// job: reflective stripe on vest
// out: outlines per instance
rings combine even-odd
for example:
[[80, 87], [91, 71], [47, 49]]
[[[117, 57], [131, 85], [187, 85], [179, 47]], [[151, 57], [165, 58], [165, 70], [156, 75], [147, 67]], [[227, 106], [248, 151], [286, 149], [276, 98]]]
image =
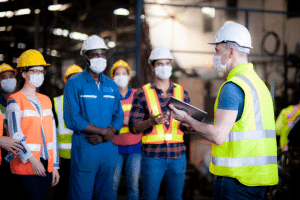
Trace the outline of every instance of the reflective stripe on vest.
[[54, 98], [54, 101], [55, 111], [57, 115], [58, 121], [57, 130], [58, 148], [60, 157], [67, 158], [65, 159], [70, 159], [71, 157], [72, 137], [73, 131], [67, 128], [64, 122], [63, 115], [63, 95]]
[[[170, 118], [170, 125], [168, 131], [166, 128], [164, 124], [160, 124], [153, 126], [152, 132], [143, 136], [142, 139], [142, 143], [147, 144], [161, 144], [166, 142], [171, 143], [182, 143], [183, 141], [183, 133], [180, 129], [180, 122], [172, 118], [172, 115]], [[147, 104], [149, 109], [149, 114], [157, 115], [161, 113], [162, 113], [160, 104], [159, 100], [157, 96], [156, 90], [151, 88], [151, 84], [149, 83], [142, 87], [144, 88], [143, 89], [146, 97]], [[173, 90], [173, 95], [174, 97], [183, 101], [184, 99], [184, 91], [182, 87], [178, 84], [173, 83], [175, 86]]]
[[235, 122], [231, 131], [223, 144], [219, 145], [213, 144], [212, 153], [212, 160], [210, 166], [210, 172], [215, 175], [233, 177], [243, 184], [249, 186], [275, 185], [278, 181], [277, 156], [275, 125], [272, 97], [267, 95], [268, 90], [251, 67], [245, 65], [245, 68], [241, 67], [242, 68], [233, 69], [232, 72], [238, 72], [222, 85], [219, 91], [215, 106], [215, 110], [217, 109], [220, 91], [222, 90], [223, 85], [228, 82], [232, 82], [238, 85], [243, 91], [245, 95], [245, 103], [241, 119]]
[[277, 164], [277, 156], [262, 156], [260, 157], [253, 157], [235, 158], [216, 157], [213, 157], [212, 159], [212, 163], [215, 165], [223, 166], [228, 167], [235, 167], [252, 166], [256, 166], [273, 164]]
[[[132, 108], [132, 104], [125, 104], [123, 105], [122, 103], [122, 108], [125, 114], [125, 112], [130, 112], [131, 108]], [[120, 134], [129, 133], [130, 133], [129, 128], [128, 126], [123, 126], [120, 131]]]
[[274, 134], [274, 130], [256, 130], [252, 131], [236, 132], [230, 132], [228, 136], [225, 141], [236, 141], [251, 140], [267, 138], [276, 138], [276, 135]]

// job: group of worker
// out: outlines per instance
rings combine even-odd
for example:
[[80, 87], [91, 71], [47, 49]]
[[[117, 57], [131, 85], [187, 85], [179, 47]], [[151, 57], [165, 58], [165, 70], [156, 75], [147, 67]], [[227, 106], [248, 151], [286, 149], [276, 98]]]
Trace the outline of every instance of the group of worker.
[[[14, 184], [15, 188], [22, 187], [30, 199], [42, 199], [46, 197], [49, 185], [56, 186], [56, 199], [84, 200], [89, 199], [117, 199], [119, 182], [124, 167], [127, 190], [127, 199], [154, 200], [158, 198], [160, 186], [164, 177], [166, 185], [166, 199], [171, 200], [182, 199], [186, 168], [186, 149], [183, 138], [184, 132], [193, 131], [212, 143], [212, 159], [209, 171], [216, 176], [213, 195], [215, 199], [263, 199], [267, 186], [276, 185], [278, 181], [277, 154], [274, 112], [271, 96], [266, 86], [256, 73], [252, 64], [248, 62], [248, 55], [252, 46], [251, 37], [247, 28], [237, 23], [230, 22], [225, 24], [220, 28], [211, 44], [215, 45], [214, 65], [219, 72], [229, 72], [226, 82], [220, 88], [215, 105], [215, 124], [208, 124], [195, 120], [184, 111], [178, 109], [172, 104], [166, 107], [167, 101], [172, 96], [189, 104], [190, 100], [188, 93], [182, 86], [171, 81], [173, 57], [169, 49], [161, 46], [154, 49], [149, 56], [149, 66], [155, 75], [154, 80], [138, 89], [129, 88], [131, 68], [125, 61], [119, 60], [111, 67], [110, 78], [102, 74], [107, 65], [106, 54], [107, 47], [103, 39], [95, 35], [90, 36], [83, 44], [80, 53], [87, 65], [84, 70], [75, 64], [67, 69], [64, 79], [65, 85], [63, 95], [53, 99], [55, 112], [52, 112], [52, 104], [50, 98], [35, 91], [42, 85], [47, 64], [42, 55], [37, 50], [27, 50], [19, 58], [17, 66], [17, 80], [15, 70], [7, 64], [1, 65], [0, 70], [2, 115], [4, 119], [4, 127], [7, 131], [8, 136], [0, 137], [0, 146], [8, 151], [11, 172], [20, 176], [22, 180]], [[141, 196], [139, 189], [139, 178], [141, 178]], [[17, 84], [19, 89], [14, 89]]]

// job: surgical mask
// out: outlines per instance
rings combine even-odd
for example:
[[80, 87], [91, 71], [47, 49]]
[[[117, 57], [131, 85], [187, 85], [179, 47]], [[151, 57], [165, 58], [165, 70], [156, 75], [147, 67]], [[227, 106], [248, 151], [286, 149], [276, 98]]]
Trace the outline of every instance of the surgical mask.
[[4, 91], [8, 93], [13, 92], [16, 86], [17, 81], [16, 80], [15, 78], [7, 78], [9, 79], [5, 79], [1, 81], [1, 86]]
[[30, 83], [32, 83], [35, 87], [39, 87], [43, 84], [44, 80], [44, 74], [40, 74], [36, 75], [37, 74], [31, 74], [30, 77]]
[[226, 52], [220, 56], [213, 56], [213, 63], [215, 68], [220, 72], [226, 72], [226, 65], [228, 61], [223, 65], [220, 60], [221, 60], [221, 56], [223, 56]]
[[97, 74], [99, 74], [105, 70], [107, 64], [107, 60], [103, 58], [94, 58], [89, 60], [90, 62], [90, 66], [89, 66], [92, 71]]
[[162, 79], [166, 79], [170, 78], [170, 77], [172, 74], [172, 67], [170, 66], [164, 65], [166, 66], [160, 66], [155, 68], [155, 72], [156, 76]]
[[127, 86], [128, 86], [129, 78], [127, 75], [118, 75], [114, 77], [114, 81], [118, 86], [123, 88]]

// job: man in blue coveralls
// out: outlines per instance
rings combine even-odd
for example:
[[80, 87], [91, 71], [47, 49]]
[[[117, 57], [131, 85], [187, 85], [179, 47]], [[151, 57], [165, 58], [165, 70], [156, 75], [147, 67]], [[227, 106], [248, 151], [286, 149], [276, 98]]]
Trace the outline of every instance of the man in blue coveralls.
[[80, 54], [84, 57], [88, 65], [84, 71], [73, 76], [68, 81], [64, 90], [64, 118], [66, 126], [74, 132], [72, 139], [70, 179], [69, 196], [69, 200], [109, 199], [113, 191], [113, 179], [114, 173], [118, 160], [118, 150], [117, 146], [113, 145], [112, 140], [115, 134], [119, 134], [119, 131], [122, 127], [124, 115], [119, 97], [119, 90], [117, 85], [109, 78], [102, 74], [106, 66], [106, 51], [107, 47], [102, 38], [95, 35], [88, 38], [83, 44]]

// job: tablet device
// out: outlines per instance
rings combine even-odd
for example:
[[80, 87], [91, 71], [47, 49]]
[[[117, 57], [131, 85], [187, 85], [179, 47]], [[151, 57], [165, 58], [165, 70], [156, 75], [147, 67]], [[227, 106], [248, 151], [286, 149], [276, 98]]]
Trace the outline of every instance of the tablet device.
[[166, 108], [170, 109], [169, 106], [169, 104], [175, 105], [173, 106], [177, 108], [177, 109], [185, 111], [188, 115], [199, 121], [202, 121], [205, 117], [207, 114], [208, 113], [191, 105], [176, 98], [172, 97], [167, 101]]

